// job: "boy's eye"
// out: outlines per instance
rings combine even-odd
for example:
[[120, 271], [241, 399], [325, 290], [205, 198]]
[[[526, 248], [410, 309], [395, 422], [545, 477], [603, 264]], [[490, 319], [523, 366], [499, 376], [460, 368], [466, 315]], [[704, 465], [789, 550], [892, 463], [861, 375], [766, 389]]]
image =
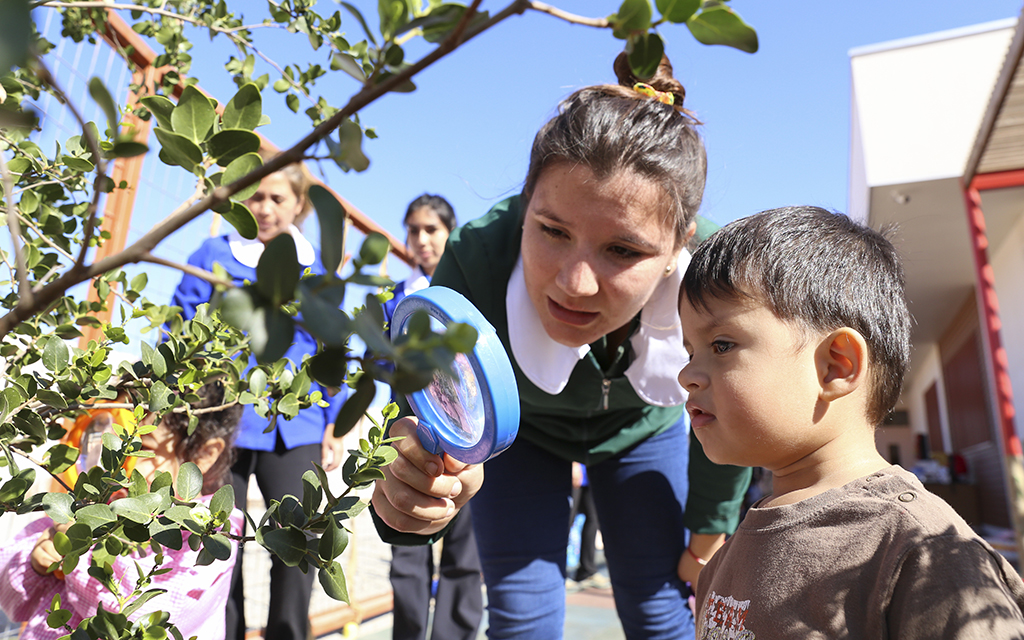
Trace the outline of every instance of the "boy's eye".
[[717, 340], [712, 343], [711, 347], [713, 352], [717, 354], [721, 354], [726, 352], [730, 350], [734, 345], [734, 343], [727, 341], [721, 340]]

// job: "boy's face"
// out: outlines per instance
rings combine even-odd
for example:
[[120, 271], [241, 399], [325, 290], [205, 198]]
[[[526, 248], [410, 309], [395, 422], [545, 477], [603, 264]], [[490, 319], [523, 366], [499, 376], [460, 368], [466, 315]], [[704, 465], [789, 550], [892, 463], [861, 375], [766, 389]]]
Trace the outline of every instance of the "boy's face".
[[820, 342], [796, 325], [780, 320], [762, 303], [746, 297], [736, 300], [711, 299], [707, 311], [697, 311], [684, 296], [680, 308], [684, 345], [691, 358], [679, 375], [679, 382], [689, 394], [686, 406], [694, 432], [709, 459], [716, 463], [779, 469], [805, 456], [817, 446], [816, 441], [824, 436], [814, 425], [820, 417], [819, 394], [821, 388], [816, 360], [816, 349]]

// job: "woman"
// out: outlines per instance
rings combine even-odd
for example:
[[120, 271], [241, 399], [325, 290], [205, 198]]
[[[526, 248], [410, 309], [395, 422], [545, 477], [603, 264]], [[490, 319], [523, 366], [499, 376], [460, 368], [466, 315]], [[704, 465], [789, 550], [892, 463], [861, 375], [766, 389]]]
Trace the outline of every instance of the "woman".
[[[475, 638], [482, 615], [483, 601], [480, 576], [481, 568], [468, 505], [445, 537], [437, 569], [438, 579], [430, 637], [449, 640], [471, 640]], [[441, 196], [425, 194], [410, 202], [403, 222], [407, 231], [407, 244], [417, 266], [409, 277], [394, 288], [394, 297], [385, 304], [385, 318], [390, 322], [397, 304], [408, 295], [427, 287], [444, 250], [447, 239], [457, 223], [451, 204]], [[430, 545], [394, 546], [390, 575], [394, 598], [393, 640], [426, 640], [434, 569], [433, 551]]]
[[[267, 419], [258, 416], [252, 406], [245, 407], [235, 445], [236, 460], [232, 468], [232, 482], [238, 507], [244, 511], [249, 477], [254, 474], [266, 504], [287, 495], [302, 496], [301, 476], [316, 460], [328, 471], [341, 464], [344, 450], [341, 439], [333, 437], [334, 419], [347, 394], [333, 394], [314, 382], [309, 392], [320, 391], [331, 404], [329, 408], [311, 407], [302, 411], [292, 420], [279, 419], [275, 429], [266, 433]], [[324, 272], [318, 253], [297, 228], [313, 209], [306, 195], [312, 179], [303, 165], [291, 165], [262, 179], [258, 190], [245, 202], [258, 222], [257, 240], [246, 240], [236, 232], [206, 240], [188, 260], [190, 264], [210, 271], [216, 262], [223, 266], [237, 285], [256, 280], [255, 268], [266, 244], [282, 233], [289, 233], [295, 241], [299, 263], [317, 273]], [[303, 573], [298, 567], [289, 567], [272, 555], [269, 615], [264, 637], [285, 640], [305, 640], [308, 635], [308, 612], [314, 572]], [[212, 284], [186, 273], [173, 296], [172, 304], [182, 307], [184, 318], [192, 318], [199, 303], [209, 302], [213, 294]], [[232, 597], [227, 610], [227, 639], [245, 638], [243, 577], [241, 548], [233, 577]], [[300, 326], [296, 326], [293, 343], [285, 355], [297, 368], [304, 356], [316, 353], [317, 341]]]
[[[414, 436], [396, 443], [399, 454], [375, 488], [372, 505], [385, 538], [413, 540], [392, 530], [437, 536], [473, 494], [473, 517], [487, 588], [490, 638], [561, 638], [564, 621], [564, 580], [572, 460], [586, 464], [601, 526], [617, 610], [628, 638], [693, 638], [694, 629], [685, 582], [696, 582], [700, 567], [734, 530], [750, 471], [712, 465], [690, 435], [683, 408], [685, 395], [676, 378], [685, 361], [676, 298], [705, 182], [706, 156], [692, 119], [682, 107], [684, 91], [666, 58], [649, 84], [637, 83], [622, 53], [614, 64], [620, 84], [591, 87], [575, 92], [536, 136], [522, 194], [498, 204], [484, 217], [454, 231], [432, 282], [464, 293], [492, 323], [513, 360], [522, 407], [519, 437], [512, 447], [480, 468], [426, 454]], [[416, 421], [411, 418], [394, 423], [391, 435], [413, 435]]]

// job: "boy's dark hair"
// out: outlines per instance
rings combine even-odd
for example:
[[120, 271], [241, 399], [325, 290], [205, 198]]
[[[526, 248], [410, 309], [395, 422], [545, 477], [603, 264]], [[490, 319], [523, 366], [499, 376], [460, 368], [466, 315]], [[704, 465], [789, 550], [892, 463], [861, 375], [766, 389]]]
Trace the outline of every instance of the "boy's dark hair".
[[[184, 462], [193, 461], [207, 440], [218, 437], [224, 440], [226, 447], [204, 476], [203, 494], [211, 494], [226, 483], [234, 455], [233, 445], [243, 407], [237, 403], [217, 411], [197, 414], [198, 424], [192, 434], [188, 434], [188, 416], [183, 413], [168, 413], [164, 418], [162, 424], [172, 432], [178, 440], [176, 448], [179, 459]], [[222, 380], [211, 380], [196, 392], [202, 400], [192, 404], [192, 409], [204, 409], [224, 405], [224, 386]]]
[[898, 253], [887, 237], [888, 231], [880, 232], [855, 222], [842, 214], [807, 206], [772, 209], [728, 224], [698, 247], [682, 280], [681, 291], [695, 309], [706, 310], [709, 299], [739, 299], [742, 295], [765, 303], [776, 316], [785, 321], [796, 321], [813, 330], [828, 332], [845, 326], [857, 330], [865, 339], [869, 348], [871, 392], [867, 409], [872, 424], [880, 424], [898, 401], [909, 360], [911, 318], [906, 304], [904, 271]]

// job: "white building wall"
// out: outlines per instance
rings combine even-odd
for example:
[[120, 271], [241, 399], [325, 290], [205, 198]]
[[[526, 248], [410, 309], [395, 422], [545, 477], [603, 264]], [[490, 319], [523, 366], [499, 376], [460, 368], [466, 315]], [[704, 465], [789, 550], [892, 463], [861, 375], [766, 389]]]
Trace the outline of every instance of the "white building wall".
[[[1014, 404], [1018, 407], [1024, 407], [1024, 215], [1021, 215], [1008, 237], [1001, 243], [999, 251], [988, 257], [995, 276], [996, 290], [1000, 308], [999, 313], [1002, 323], [1001, 338], [1008, 357], [1008, 369], [1014, 396]], [[1016, 421], [1018, 434], [1024, 433], [1024, 417], [1018, 414]], [[1020, 205], [1024, 214], [1024, 201]]]

